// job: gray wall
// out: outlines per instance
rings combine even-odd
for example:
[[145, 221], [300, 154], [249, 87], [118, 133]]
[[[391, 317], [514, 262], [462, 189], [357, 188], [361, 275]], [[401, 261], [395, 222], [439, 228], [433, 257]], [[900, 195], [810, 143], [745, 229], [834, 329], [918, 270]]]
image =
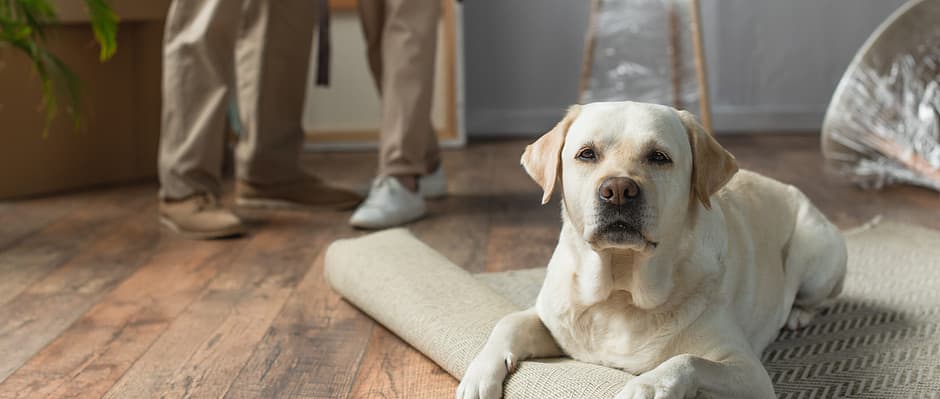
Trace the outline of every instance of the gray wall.
[[702, 12], [715, 128], [720, 131], [753, 131], [818, 130], [821, 126], [826, 107], [837, 84], [855, 53], [873, 31], [904, 0], [703, 0]]
[[[872, 30], [904, 0], [701, 0], [715, 127], [717, 131], [754, 131], [817, 130], [832, 92], [853, 54]], [[469, 0], [464, 2], [467, 130], [471, 136], [518, 135], [535, 135], [551, 127], [569, 105], [577, 101], [577, 90], [590, 0]]]
[[551, 127], [568, 106], [576, 102], [584, 39], [589, 13], [589, 0], [467, 0], [463, 2], [466, 93], [466, 127], [469, 135], [536, 134]]

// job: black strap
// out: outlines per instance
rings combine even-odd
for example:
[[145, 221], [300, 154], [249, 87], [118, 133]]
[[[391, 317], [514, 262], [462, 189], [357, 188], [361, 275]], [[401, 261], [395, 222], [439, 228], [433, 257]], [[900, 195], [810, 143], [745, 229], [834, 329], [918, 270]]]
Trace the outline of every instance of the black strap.
[[317, 68], [315, 85], [325, 87], [329, 86], [331, 49], [330, 46], [330, 8], [328, 0], [319, 0], [317, 39], [317, 51], [316, 62]]

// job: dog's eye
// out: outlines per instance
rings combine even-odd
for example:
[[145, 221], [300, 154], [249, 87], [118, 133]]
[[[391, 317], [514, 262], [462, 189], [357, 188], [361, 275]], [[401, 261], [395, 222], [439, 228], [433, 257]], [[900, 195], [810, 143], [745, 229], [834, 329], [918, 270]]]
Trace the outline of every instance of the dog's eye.
[[668, 164], [672, 162], [668, 155], [663, 152], [658, 150], [653, 150], [655, 151], [650, 152], [647, 159], [649, 162], [657, 164]]
[[592, 149], [588, 148], [583, 148], [576, 156], [579, 160], [588, 161], [593, 161], [597, 159], [596, 153]]

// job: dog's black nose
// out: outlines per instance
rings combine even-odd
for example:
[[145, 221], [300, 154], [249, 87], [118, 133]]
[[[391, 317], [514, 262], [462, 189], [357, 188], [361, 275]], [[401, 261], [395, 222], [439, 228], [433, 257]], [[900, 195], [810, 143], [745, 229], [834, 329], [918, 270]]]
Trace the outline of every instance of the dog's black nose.
[[601, 201], [615, 205], [624, 205], [639, 195], [639, 187], [634, 180], [626, 177], [612, 177], [604, 180], [598, 190], [599, 197]]

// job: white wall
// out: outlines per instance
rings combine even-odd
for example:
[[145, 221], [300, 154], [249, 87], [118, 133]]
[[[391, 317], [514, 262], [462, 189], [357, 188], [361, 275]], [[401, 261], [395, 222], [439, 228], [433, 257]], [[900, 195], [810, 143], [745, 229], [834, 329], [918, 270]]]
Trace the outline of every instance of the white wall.
[[[818, 130], [829, 98], [852, 56], [873, 29], [904, 0], [701, 0], [715, 126], [717, 131], [753, 131]], [[548, 129], [559, 119], [567, 106], [577, 101], [577, 90], [590, 0], [467, 0], [465, 4], [465, 25], [467, 97], [467, 129], [470, 135], [535, 135]]]

